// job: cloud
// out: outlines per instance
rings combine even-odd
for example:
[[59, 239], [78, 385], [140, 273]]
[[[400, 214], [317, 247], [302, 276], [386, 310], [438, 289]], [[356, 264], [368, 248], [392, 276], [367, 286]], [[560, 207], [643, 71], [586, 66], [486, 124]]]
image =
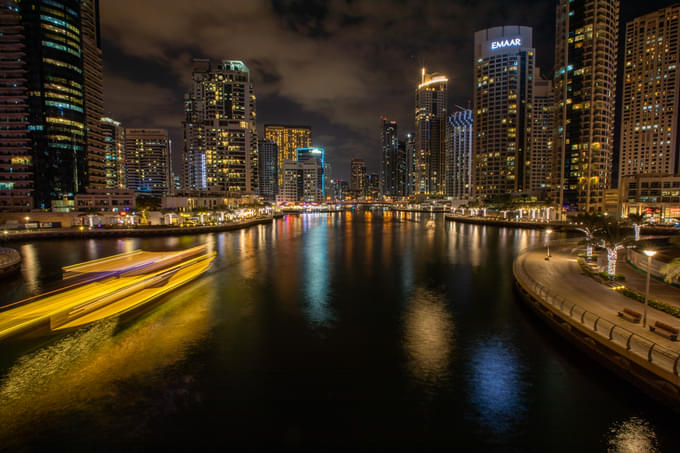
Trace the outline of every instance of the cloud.
[[[101, 4], [102, 32], [107, 46], [115, 48], [116, 53], [133, 59], [149, 61], [166, 71], [163, 85], [153, 80], [160, 75], [144, 71], [124, 77], [135, 80], [132, 86], [125, 86], [120, 68], [127, 64], [123, 59], [106, 65], [115, 74], [107, 76], [106, 110], [141, 121], [140, 110], [152, 114], [154, 102], [166, 122], [173, 119], [167, 103], [171, 100], [179, 122], [182, 116], [182, 97], [191, 81], [191, 57], [244, 60], [254, 75], [259, 117], [263, 111], [275, 122], [287, 122], [289, 111], [273, 100], [286, 99], [297, 104], [312, 117], [325, 119], [321, 124], [311, 125], [322, 134], [336, 137], [335, 141], [326, 145], [344, 156], [352, 145], [357, 153], [376, 153], [363, 156], [369, 162], [377, 162], [379, 118], [383, 114], [399, 121], [403, 132], [412, 128], [414, 93], [420, 66], [450, 75], [452, 101], [462, 103], [472, 97], [472, 36], [476, 29], [512, 23], [525, 24], [553, 22], [552, 2], [513, 2], [512, 8], [505, 1], [381, 0], [361, 1], [339, 0], [251, 0], [245, 1], [205, 0], [103, 0]], [[137, 100], [122, 91], [128, 89], [141, 95]], [[162, 121], [149, 116], [150, 121]]]

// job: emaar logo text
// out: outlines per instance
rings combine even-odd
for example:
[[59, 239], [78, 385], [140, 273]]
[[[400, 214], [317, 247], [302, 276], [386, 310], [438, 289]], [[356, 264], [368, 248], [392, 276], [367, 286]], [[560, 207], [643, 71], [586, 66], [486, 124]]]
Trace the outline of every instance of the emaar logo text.
[[508, 39], [497, 41], [493, 41], [491, 44], [491, 49], [494, 50], [507, 47], [511, 47], [520, 46], [521, 44], [521, 39], [519, 38], [515, 38], [513, 39]]

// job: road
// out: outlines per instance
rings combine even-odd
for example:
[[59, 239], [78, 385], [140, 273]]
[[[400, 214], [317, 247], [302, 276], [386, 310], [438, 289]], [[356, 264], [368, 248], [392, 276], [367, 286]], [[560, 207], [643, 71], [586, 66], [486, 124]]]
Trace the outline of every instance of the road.
[[[638, 324], [627, 321], [617, 316], [619, 312], [627, 308], [643, 313], [643, 305], [594, 280], [582, 272], [576, 260], [576, 253], [572, 250], [573, 244], [563, 248], [551, 247], [552, 257], [549, 261], [545, 261], [545, 249], [540, 249], [529, 251], [519, 257], [518, 265], [523, 266], [524, 270], [540, 284], [552, 292], [565, 298], [568, 302], [578, 304], [586, 310], [626, 329], [680, 354], [680, 342], [673, 342], [666, 338], [652, 332]], [[648, 312], [648, 325], [659, 320], [676, 327], [680, 327], [680, 319], [649, 307]]]

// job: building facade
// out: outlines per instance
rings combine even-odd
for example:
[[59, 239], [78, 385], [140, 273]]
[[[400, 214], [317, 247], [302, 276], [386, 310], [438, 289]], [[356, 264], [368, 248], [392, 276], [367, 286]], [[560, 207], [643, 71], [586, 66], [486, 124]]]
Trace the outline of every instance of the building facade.
[[619, 182], [620, 215], [626, 217], [631, 214], [649, 215], [655, 222], [675, 222], [680, 221], [680, 175], [669, 175], [638, 174], [631, 176], [624, 176]]
[[275, 200], [278, 192], [278, 146], [273, 140], [263, 139], [259, 145], [260, 147], [258, 156], [259, 166], [259, 194], [267, 200]]
[[384, 117], [381, 117], [382, 121], [381, 136], [381, 156], [380, 179], [380, 193], [384, 196], [395, 196], [399, 195], [399, 168], [398, 157], [399, 149], [398, 126], [396, 121], [391, 121]]
[[522, 26], [505, 26], [476, 31], [474, 41], [475, 75], [474, 86], [473, 194], [477, 199], [488, 200], [526, 191], [526, 164], [531, 133], [535, 64], [535, 51], [533, 47], [531, 28]]
[[564, 208], [600, 212], [604, 197], [604, 191], [611, 187], [614, 140], [615, 100], [619, 19], [619, 0], [560, 0], [557, 6], [556, 18], [555, 67], [553, 82], [555, 100], [555, 137], [553, 142], [555, 147], [551, 185], [554, 192], [553, 198]]
[[362, 159], [351, 158], [351, 171], [350, 190], [359, 196], [365, 195], [366, 191], [366, 180], [367, 178], [365, 161]]
[[104, 141], [106, 178], [106, 189], [117, 188], [123, 189], [127, 187], [127, 176], [125, 166], [125, 131], [120, 122], [104, 116], [101, 120], [101, 129]]
[[319, 203], [324, 201], [322, 184], [323, 178], [323, 168], [319, 160], [313, 159], [298, 161], [285, 160], [283, 168], [283, 184], [276, 201], [296, 203], [300, 202], [309, 203]]
[[446, 196], [458, 200], [468, 199], [471, 195], [472, 187], [473, 116], [472, 110], [468, 109], [462, 109], [451, 114], [447, 120], [446, 143], [445, 172]]
[[207, 190], [215, 192], [226, 192], [232, 197], [255, 194], [257, 190], [258, 167], [256, 123], [256, 100], [250, 71], [242, 61], [224, 60], [215, 62], [205, 59], [193, 59], [192, 88], [185, 96], [184, 147], [184, 170], [185, 190]]
[[[26, 76], [16, 87], [12, 86], [14, 94], [20, 94], [25, 88], [26, 98], [15, 98], [13, 109], [0, 114], [0, 120], [16, 117], [17, 111], [28, 111], [28, 132], [31, 155], [29, 160], [21, 141], [16, 141], [9, 160], [12, 168], [17, 167], [17, 181], [8, 181], [0, 197], [6, 200], [8, 190], [15, 190], [24, 201], [12, 200], [13, 205], [28, 207], [26, 199], [30, 185], [34, 208], [50, 208], [53, 200], [70, 198], [89, 187], [95, 189], [105, 187], [105, 171], [103, 139], [99, 125], [103, 101], [101, 81], [101, 42], [99, 35], [98, 0], [7, 1], [3, 0], [3, 24], [9, 26], [7, 39], [15, 40], [6, 49], [16, 56], [17, 67], [11, 68], [6, 60], [0, 74], [0, 79], [9, 79], [23, 71]], [[24, 127], [17, 124], [12, 125], [14, 130]]]
[[169, 192], [170, 186], [170, 177], [169, 173], [170, 165], [168, 132], [163, 129], [133, 129], [127, 128], [125, 132], [125, 165], [127, 173], [127, 187], [138, 193], [147, 194], [158, 197]]
[[679, 32], [680, 16], [680, 5], [677, 4], [637, 18], [626, 24], [621, 106], [619, 180], [627, 176], [642, 174], [671, 175], [678, 173], [678, 109], [680, 105], [680, 36]]
[[534, 91], [532, 111], [532, 123], [530, 139], [529, 153], [526, 162], [526, 191], [530, 193], [544, 195], [549, 191], [552, 170], [553, 154], [554, 112], [554, 95], [551, 81], [541, 78], [537, 69], [534, 81]]
[[264, 138], [272, 141], [277, 144], [279, 151], [278, 164], [279, 184], [282, 184], [282, 177], [283, 163], [287, 160], [296, 160], [297, 152], [297, 148], [307, 148], [311, 147], [312, 137], [312, 131], [310, 126], [278, 125], [269, 124], [264, 126]]
[[27, 211], [33, 208], [33, 190], [34, 186], [33, 157], [29, 135], [28, 88], [28, 80], [26, 62], [26, 49], [24, 27], [21, 21], [19, 5], [15, 0], [1, 0], [0, 5], [0, 65], [0, 211]]
[[425, 68], [421, 69], [421, 80], [415, 92], [415, 141], [416, 153], [414, 174], [415, 178], [415, 194], [438, 195], [444, 193], [445, 153], [445, 126], [448, 108], [448, 77], [438, 73], [427, 73]]

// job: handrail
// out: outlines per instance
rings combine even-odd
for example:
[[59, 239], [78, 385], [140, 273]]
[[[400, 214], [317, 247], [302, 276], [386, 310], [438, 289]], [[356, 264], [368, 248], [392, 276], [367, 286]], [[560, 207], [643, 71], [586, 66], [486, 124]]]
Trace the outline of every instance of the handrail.
[[[609, 331], [608, 338], [612, 343], [619, 344], [613, 337], [614, 330], [621, 331], [623, 335], [628, 335], [625, 346], [627, 351], [671, 373], [676, 376], [680, 376], [680, 354], [674, 352], [660, 345], [648, 338], [631, 331], [610, 320], [603, 318], [613, 325]], [[520, 252], [513, 263], [513, 272], [517, 280], [540, 297], [547, 303], [554, 306], [561, 312], [573, 320], [578, 322], [586, 328], [597, 333], [597, 325], [601, 317], [599, 316], [592, 327], [585, 323], [585, 314], [590, 312], [574, 302], [566, 311], [563, 305], [567, 302], [565, 298], [558, 294], [554, 293], [545, 287], [528, 274], [520, 262], [525, 254], [532, 247], [527, 247]], [[631, 344], [633, 337], [639, 338], [645, 344], [651, 344], [646, 351], [646, 357], [632, 349]], [[655, 362], [653, 356], [655, 352], [666, 356], [673, 360], [673, 365], [668, 369], [660, 364], [658, 360]], [[574, 309], [582, 310], [580, 316], [578, 313], [574, 316]], [[554, 302], [560, 302], [559, 305]]]

